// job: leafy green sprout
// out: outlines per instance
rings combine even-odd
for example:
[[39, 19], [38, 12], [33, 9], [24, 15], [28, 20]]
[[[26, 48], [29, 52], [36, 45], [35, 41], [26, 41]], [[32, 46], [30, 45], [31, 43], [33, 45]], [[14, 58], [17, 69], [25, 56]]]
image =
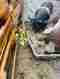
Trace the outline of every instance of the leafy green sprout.
[[28, 33], [25, 31], [21, 31], [23, 32], [17, 32], [16, 35], [17, 41], [19, 41], [20, 46], [21, 46], [25, 47], [27, 43], [28, 39]]

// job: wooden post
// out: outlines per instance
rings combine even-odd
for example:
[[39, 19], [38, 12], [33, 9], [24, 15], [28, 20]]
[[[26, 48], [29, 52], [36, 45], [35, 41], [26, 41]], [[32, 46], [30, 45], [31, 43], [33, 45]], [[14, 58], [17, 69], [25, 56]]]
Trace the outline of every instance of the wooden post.
[[6, 72], [0, 72], [0, 79], [6, 79]]

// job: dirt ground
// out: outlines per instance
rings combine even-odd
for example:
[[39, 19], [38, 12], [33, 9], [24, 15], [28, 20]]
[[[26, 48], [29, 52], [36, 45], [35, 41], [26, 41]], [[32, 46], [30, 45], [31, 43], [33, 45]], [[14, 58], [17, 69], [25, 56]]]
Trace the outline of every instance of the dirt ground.
[[[23, 48], [19, 47], [17, 52], [16, 63], [16, 73], [15, 78], [18, 79], [29, 79], [27, 78], [32, 79], [41, 79], [41, 73], [43, 77], [44, 76], [46, 76], [44, 75], [48, 76], [43, 79], [60, 79], [60, 61], [59, 60], [45, 61], [37, 60], [33, 58], [35, 57], [33, 57], [31, 49], [29, 47]], [[40, 76], [38, 76], [39, 73]]]

